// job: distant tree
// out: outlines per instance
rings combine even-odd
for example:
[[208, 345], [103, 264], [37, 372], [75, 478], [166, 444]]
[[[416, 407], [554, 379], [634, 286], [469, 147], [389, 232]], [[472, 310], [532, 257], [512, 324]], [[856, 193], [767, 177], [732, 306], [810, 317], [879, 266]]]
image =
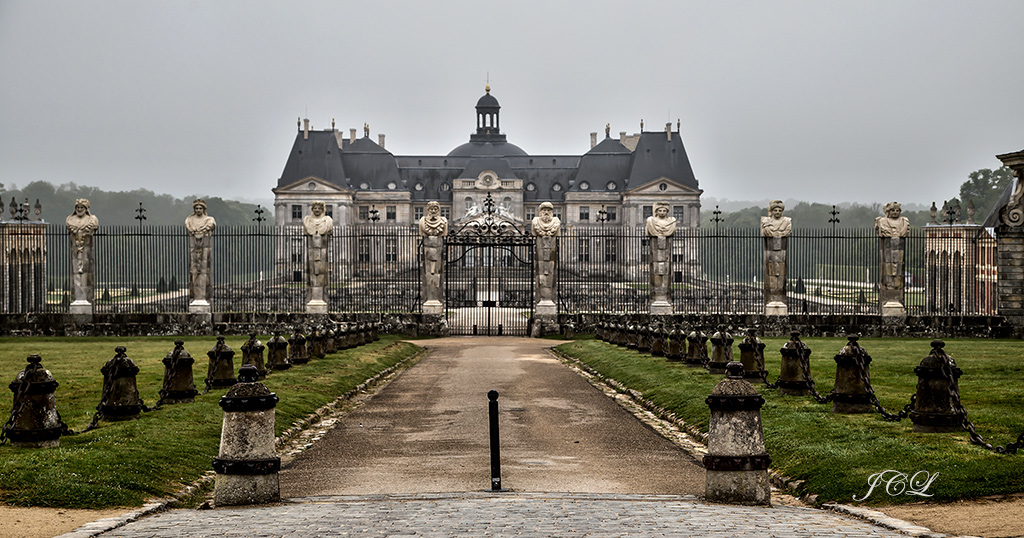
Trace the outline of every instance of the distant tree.
[[109, 288], [105, 288], [101, 297], [101, 300], [110, 302], [111, 298]]
[[130, 292], [130, 296], [135, 297], [139, 297], [140, 295], [139, 289], [138, 289], [137, 285], [133, 284], [133, 286]]
[[[1010, 168], [1004, 166], [995, 170], [987, 169], [980, 169], [969, 174], [968, 180], [961, 185], [959, 198], [966, 203], [973, 200], [976, 209], [975, 222], [981, 223], [993, 209], [996, 201], [1012, 180], [1012, 172]], [[963, 206], [961, 221], [967, 221], [966, 206]]]
[[176, 275], [172, 275], [168, 288], [168, 290], [174, 292], [179, 291], [179, 286], [176, 277]]
[[161, 276], [156, 288], [156, 293], [164, 293], [168, 291], [167, 283], [163, 276]]
[[801, 276], [797, 280], [795, 292], [799, 294], [806, 294], [806, 289], [805, 284]]
[[863, 290], [860, 290], [858, 297], [857, 302], [861, 304], [865, 304], [867, 303], [867, 299], [865, 294]]

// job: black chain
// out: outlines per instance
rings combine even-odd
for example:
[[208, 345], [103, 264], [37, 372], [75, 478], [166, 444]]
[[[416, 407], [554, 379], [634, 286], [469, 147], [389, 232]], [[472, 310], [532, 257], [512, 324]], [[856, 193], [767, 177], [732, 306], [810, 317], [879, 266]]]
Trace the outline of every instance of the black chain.
[[822, 396], [816, 391], [814, 379], [811, 376], [809, 364], [810, 348], [804, 345], [797, 349], [800, 355], [799, 360], [803, 373], [804, 378], [809, 388], [811, 395], [818, 403], [823, 404], [829, 403], [833, 400], [835, 393], [835, 388], [826, 396]]
[[763, 343], [759, 350], [757, 342], [754, 344], [755, 353], [754, 351], [755, 360], [759, 373], [760, 378], [767, 389], [777, 389], [779, 385], [777, 380], [775, 384], [770, 383], [767, 378], [768, 373], [765, 366], [765, 360], [763, 354]]
[[949, 381], [948, 388], [954, 413], [961, 417], [961, 427], [968, 432], [971, 443], [984, 449], [1000, 454], [1015, 454], [1019, 449], [1024, 448], [1024, 431], [1017, 437], [1016, 441], [1005, 446], [994, 446], [986, 441], [981, 435], [976, 432], [975, 426], [967, 417], [967, 412], [962, 404], [959, 392], [959, 388], [953, 377], [953, 369], [957, 367], [955, 361], [952, 356], [939, 349], [944, 358], [941, 368], [942, 374]]
[[870, 375], [867, 370], [867, 365], [865, 359], [867, 355], [863, 348], [857, 347], [862, 351], [852, 357], [858, 370], [858, 374], [870, 398], [871, 403], [875, 410], [880, 413], [885, 420], [891, 422], [896, 422], [908, 417], [910, 413], [914, 410], [916, 402], [916, 393], [910, 397], [910, 401], [901, 411], [895, 414], [889, 412], [883, 407], [878, 399], [870, 382]]

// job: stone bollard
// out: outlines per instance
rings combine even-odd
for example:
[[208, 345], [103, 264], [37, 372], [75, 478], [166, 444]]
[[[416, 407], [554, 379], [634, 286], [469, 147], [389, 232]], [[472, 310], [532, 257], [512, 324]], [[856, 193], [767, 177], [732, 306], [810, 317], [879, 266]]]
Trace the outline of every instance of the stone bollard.
[[779, 350], [782, 357], [781, 363], [780, 376], [777, 382], [779, 395], [796, 395], [803, 396], [811, 393], [811, 387], [807, 380], [809, 373], [809, 358], [811, 351], [809, 347], [799, 339], [800, 333], [795, 331], [791, 333], [791, 339]]
[[267, 342], [268, 355], [267, 364], [268, 370], [285, 370], [291, 367], [288, 357], [288, 343], [281, 335], [281, 330], [274, 330], [274, 336]]
[[653, 357], [664, 357], [666, 354], [666, 347], [665, 343], [666, 335], [662, 322], [659, 322], [653, 326], [650, 332], [650, 352]]
[[668, 333], [666, 339], [667, 342], [665, 355], [668, 362], [680, 362], [686, 354], [686, 341], [684, 337], [684, 331], [681, 331], [679, 325], [676, 323]]
[[159, 405], [168, 404], [193, 403], [195, 397], [198, 393], [194, 384], [193, 371], [194, 359], [184, 347], [184, 340], [174, 340], [174, 348], [164, 358], [161, 362], [165, 365], [163, 384], [159, 393], [160, 397]]
[[242, 354], [242, 365], [251, 364], [256, 367], [260, 380], [265, 379], [268, 371], [264, 364], [264, 351], [265, 347], [256, 337], [256, 332], [251, 332], [249, 339], [241, 346]]
[[373, 341], [379, 341], [380, 337], [380, 333], [382, 329], [382, 323], [378, 322], [374, 322], [370, 329], [370, 339]]
[[101, 401], [97, 408], [103, 418], [112, 421], [121, 421], [137, 419], [143, 407], [143, 403], [139, 395], [136, 378], [139, 369], [130, 358], [126, 356], [126, 348], [118, 345], [115, 349], [115, 356], [106, 362], [100, 370], [104, 377]]
[[688, 348], [684, 361], [687, 366], [696, 367], [702, 367], [709, 361], [707, 346], [708, 337], [701, 331], [694, 330], [687, 336]]
[[756, 335], [756, 329], [747, 329], [747, 336], [738, 346], [740, 350], [740, 361], [744, 368], [744, 378], [749, 379], [761, 379], [768, 375], [765, 369], [763, 352], [765, 345]]
[[218, 336], [216, 344], [207, 353], [209, 359], [207, 376], [205, 381], [207, 389], [214, 388], [228, 387], [236, 383], [235, 373], [233, 359], [235, 352], [224, 342], [225, 336]]
[[652, 332], [650, 322], [646, 323], [638, 324], [637, 333], [637, 351], [641, 353], [649, 353], [651, 349]]
[[620, 320], [615, 325], [615, 336], [614, 343], [618, 346], [623, 347], [627, 347], [628, 337], [628, 330], [627, 326], [625, 322]]
[[356, 347], [364, 345], [368, 343], [367, 336], [367, 331], [366, 324], [362, 322], [358, 322], [356, 325]]
[[310, 331], [307, 340], [307, 352], [310, 359], [321, 359], [325, 358], [323, 343], [323, 333], [321, 327], [317, 326]]
[[722, 374], [726, 373], [726, 365], [732, 361], [732, 348], [733, 338], [724, 326], [720, 326], [718, 330], [710, 338], [712, 346], [711, 355], [707, 367], [711, 374]]
[[715, 386], [706, 402], [710, 409], [709, 430], [707, 446], [709, 451], [702, 460], [706, 469], [706, 482], [705, 497], [707, 501], [743, 505], [770, 505], [770, 485], [767, 471], [771, 460], [765, 449], [760, 411], [765, 401], [749, 382], [743, 379], [743, 365], [737, 362], [730, 362], [727, 367], [727, 376]]
[[279, 398], [258, 380], [256, 368], [252, 364], [241, 366], [238, 381], [219, 402], [224, 412], [220, 446], [218, 455], [213, 461], [213, 468], [217, 474], [214, 491], [214, 504], [219, 506], [262, 504], [280, 501], [279, 475], [280, 460], [275, 451], [275, 408]]
[[328, 327], [325, 331], [324, 350], [325, 354], [336, 354], [338, 350], [336, 342], [336, 331], [334, 327]]
[[306, 345], [306, 338], [300, 331], [296, 330], [292, 336], [288, 339], [289, 349], [289, 362], [293, 365], [299, 365], [309, 363], [309, 358]]
[[359, 338], [358, 325], [355, 323], [348, 323], [348, 348], [354, 348], [359, 346]]
[[836, 365], [835, 385], [832, 394], [833, 398], [832, 409], [834, 413], [852, 414], [873, 412], [870, 394], [865, 381], [870, 379], [870, 373], [869, 368], [871, 360], [867, 353], [858, 343], [859, 336], [848, 336], [848, 343], [834, 358]]
[[932, 351], [914, 370], [918, 377], [917, 389], [914, 410], [908, 415], [913, 423], [913, 431], [923, 433], [937, 433], [957, 431], [962, 427], [964, 415], [954, 407], [953, 394], [959, 394], [958, 381], [963, 371], [957, 367], [952, 357], [944, 352], [944, 342], [940, 340], [931, 341]]
[[12, 446], [30, 448], [51, 448], [59, 446], [60, 437], [66, 428], [56, 408], [55, 391], [59, 385], [50, 372], [41, 366], [41, 356], [33, 354], [27, 357], [28, 364], [25, 369], [19, 372], [9, 386], [14, 395], [10, 418], [0, 431], [0, 441], [5, 439], [10, 441]]
[[626, 346], [627, 348], [636, 350], [638, 346], [639, 334], [639, 326], [631, 321], [629, 321], [626, 326]]

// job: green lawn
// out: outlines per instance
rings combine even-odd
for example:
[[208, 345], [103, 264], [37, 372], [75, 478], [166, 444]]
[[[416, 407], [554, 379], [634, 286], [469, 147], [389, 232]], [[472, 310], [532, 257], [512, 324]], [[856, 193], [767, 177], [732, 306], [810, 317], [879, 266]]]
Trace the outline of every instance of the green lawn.
[[[817, 404], [811, 397], [781, 396], [759, 384], [754, 385], [767, 401], [762, 410], [765, 443], [775, 471], [792, 478], [806, 481], [805, 492], [819, 495], [819, 501], [853, 503], [853, 496], [863, 497], [868, 492], [868, 476], [891, 469], [911, 475], [920, 470], [940, 474], [927, 491], [932, 497], [905, 495], [889, 496], [877, 489], [865, 504], [882, 504], [965, 498], [1024, 491], [1024, 449], [1013, 455], [999, 455], [970, 444], [966, 432], [934, 434], [912, 433], [909, 418], [897, 423], [886, 422], [879, 414], [839, 415], [831, 413], [831, 404]], [[1021, 355], [1022, 343], [1017, 340], [959, 340], [947, 340], [946, 351], [952, 355], [964, 372], [960, 382], [962, 401], [979, 432], [992, 444], [1011, 444], [1024, 429], [1024, 360]], [[702, 369], [669, 362], [592, 339], [585, 339], [558, 346], [557, 350], [585, 363], [605, 376], [616, 380], [706, 433], [710, 414], [704, 400], [722, 376], [712, 376]], [[859, 341], [871, 356], [871, 380], [880, 401], [891, 413], [902, 409], [916, 389], [917, 378], [912, 369], [930, 352], [929, 339], [866, 339]], [[811, 371], [819, 392], [826, 395], [834, 385], [835, 365], [833, 358], [846, 341], [840, 338], [810, 338], [803, 340], [812, 348]], [[777, 379], [781, 357], [778, 350], [787, 339], [766, 338], [766, 360], [770, 381]], [[733, 348], [737, 361], [740, 350]]]
[[[46, 449], [15, 448], [8, 444], [0, 447], [0, 501], [15, 505], [90, 508], [140, 505], [148, 498], [167, 496], [212, 469], [212, 458], [217, 455], [223, 413], [217, 402], [228, 389], [217, 389], [196, 398], [196, 403], [169, 405], [128, 422], [101, 422], [99, 428], [83, 434], [61, 437], [60, 448]], [[58, 410], [70, 428], [77, 431], [87, 427], [99, 402], [102, 385], [101, 365], [114, 356], [114, 347], [123, 345], [140, 370], [137, 380], [141, 397], [150, 407], [156, 404], [163, 377], [162, 358], [173, 349], [174, 337], [141, 337], [137, 338], [0, 338], [0, 369], [7, 385], [26, 364], [27, 354], [41, 354], [43, 364], [60, 384], [56, 392]], [[264, 383], [281, 398], [276, 410], [276, 434], [280, 433], [296, 422], [379, 372], [419, 352], [418, 346], [400, 342], [398, 336], [382, 336], [380, 341], [354, 349], [345, 350], [288, 370], [272, 373]], [[197, 390], [203, 390], [208, 361], [206, 353], [217, 341], [211, 337], [185, 337], [185, 347], [196, 360], [193, 370]], [[235, 370], [242, 364], [240, 347], [247, 337], [228, 337], [226, 341], [235, 351]], [[12, 397], [7, 396], [0, 407], [4, 423], [10, 414]]]

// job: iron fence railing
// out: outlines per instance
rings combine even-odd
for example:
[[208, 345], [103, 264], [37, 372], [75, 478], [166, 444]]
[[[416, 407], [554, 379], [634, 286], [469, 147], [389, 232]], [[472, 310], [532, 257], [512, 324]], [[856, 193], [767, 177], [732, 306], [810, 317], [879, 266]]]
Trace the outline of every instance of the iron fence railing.
[[[94, 239], [95, 312], [188, 312], [188, 242], [184, 226], [101, 226]], [[218, 312], [301, 312], [305, 310], [307, 265], [305, 239], [301, 226], [220, 226], [214, 234], [211, 309]], [[996, 243], [992, 232], [979, 226], [953, 224], [913, 228], [906, 241], [904, 303], [909, 314], [962, 315], [996, 315]], [[421, 308], [421, 243], [416, 227], [368, 224], [335, 228], [330, 249], [331, 276], [328, 297], [329, 312], [419, 312]], [[606, 312], [642, 313], [648, 310], [649, 244], [643, 227], [597, 226], [567, 226], [559, 239], [558, 308], [561, 313]], [[879, 241], [873, 229], [795, 229], [787, 241], [788, 305], [791, 314], [849, 314], [878, 312]], [[672, 240], [673, 306], [676, 313], [760, 313], [764, 311], [764, 245], [758, 229], [680, 229]], [[0, 245], [4, 256], [0, 271], [0, 312], [67, 312], [71, 296], [71, 260], [69, 239], [64, 224], [0, 223]]]

